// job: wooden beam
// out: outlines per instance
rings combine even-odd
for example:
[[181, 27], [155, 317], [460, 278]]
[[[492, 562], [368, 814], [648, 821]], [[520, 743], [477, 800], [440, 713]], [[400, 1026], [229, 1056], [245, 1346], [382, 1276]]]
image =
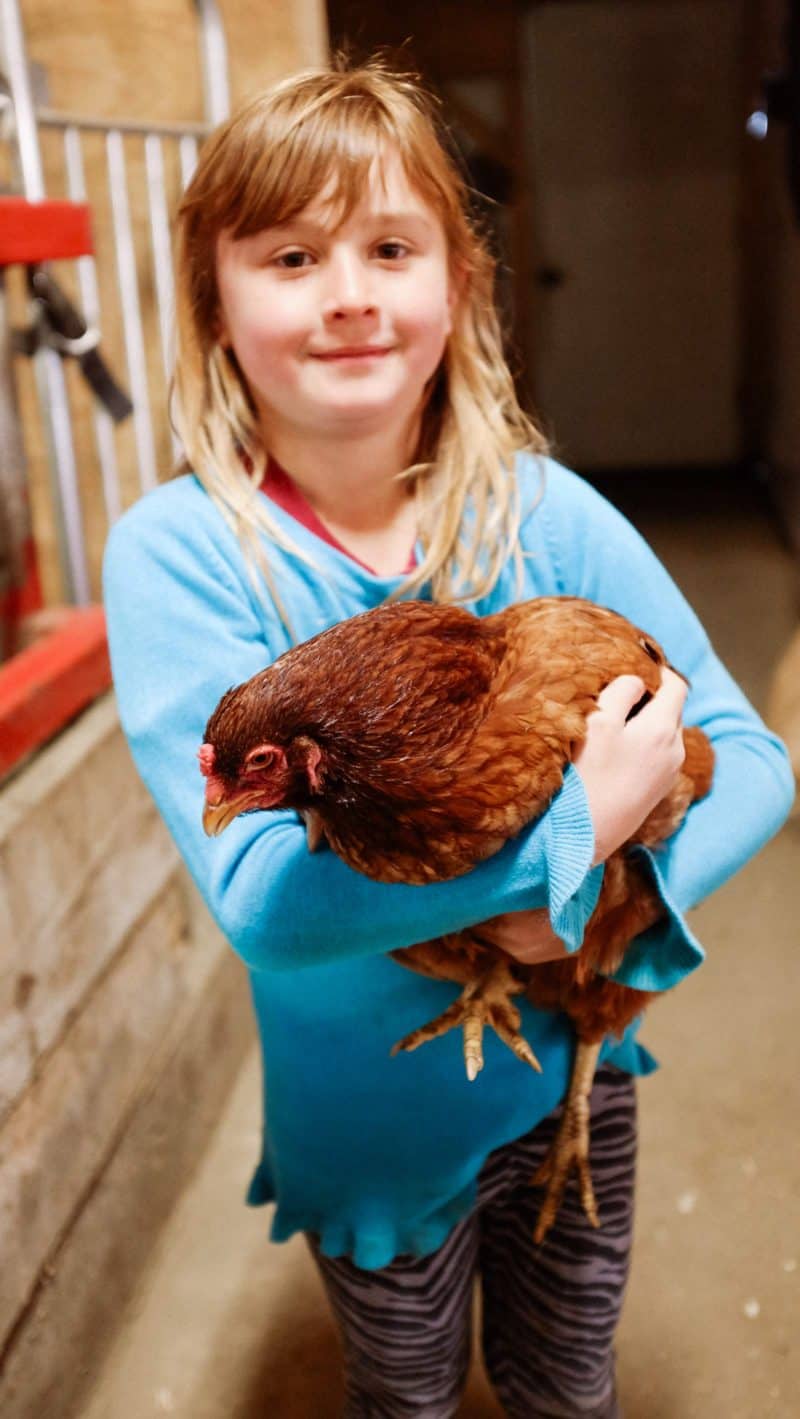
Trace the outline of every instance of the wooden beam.
[[7, 773], [56, 734], [69, 720], [111, 686], [111, 674], [106, 640], [104, 612], [99, 605], [86, 608], [64, 608], [63, 618], [59, 626], [0, 667], [0, 776]]
[[85, 204], [61, 200], [46, 200], [34, 203], [15, 196], [0, 196], [0, 267], [18, 263], [27, 265], [46, 261], [79, 257], [93, 253], [89, 206]]

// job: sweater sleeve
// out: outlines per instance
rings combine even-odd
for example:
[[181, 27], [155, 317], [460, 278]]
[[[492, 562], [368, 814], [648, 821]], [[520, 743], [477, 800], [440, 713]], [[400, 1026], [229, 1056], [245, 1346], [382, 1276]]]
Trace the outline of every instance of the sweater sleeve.
[[203, 782], [195, 759], [208, 718], [224, 690], [248, 678], [273, 658], [268, 618], [250, 590], [234, 537], [223, 527], [164, 516], [159, 490], [141, 500], [111, 531], [104, 562], [104, 591], [112, 666], [121, 722], [137, 767], [214, 918], [238, 954], [253, 969], [283, 970], [402, 948], [504, 912], [548, 907], [554, 930], [576, 950], [601, 889], [602, 867], [592, 869], [593, 830], [580, 776], [568, 768], [562, 789], [543, 818], [492, 858], [456, 881], [419, 886], [376, 883], [353, 871], [327, 848], [310, 855], [299, 816], [289, 811], [242, 815], [217, 839], [208, 839], [202, 830]]
[[680, 917], [725, 882], [777, 832], [790, 810], [794, 795], [793, 777], [784, 745], [768, 729], [717, 656], [699, 620], [652, 550], [623, 516], [584, 481], [557, 464], [550, 463], [548, 494], [541, 507], [542, 529], [558, 568], [563, 593], [581, 596], [619, 612], [660, 641], [671, 663], [691, 681], [683, 722], [702, 727], [715, 747], [715, 774], [710, 795], [692, 806], [679, 830], [654, 852], [636, 849], [648, 864], [666, 909], [665, 921], [636, 938], [615, 978], [642, 990], [664, 989], [680, 978], [679, 959], [688, 960], [687, 949], [694, 941]]

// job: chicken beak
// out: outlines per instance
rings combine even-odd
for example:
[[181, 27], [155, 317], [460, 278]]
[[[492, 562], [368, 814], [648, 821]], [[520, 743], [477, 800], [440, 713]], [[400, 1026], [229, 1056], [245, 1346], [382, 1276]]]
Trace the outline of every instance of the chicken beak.
[[223, 801], [218, 804], [205, 802], [202, 819], [203, 827], [207, 835], [213, 837], [219, 836], [239, 814], [245, 805], [245, 799], [242, 797], [232, 800]]

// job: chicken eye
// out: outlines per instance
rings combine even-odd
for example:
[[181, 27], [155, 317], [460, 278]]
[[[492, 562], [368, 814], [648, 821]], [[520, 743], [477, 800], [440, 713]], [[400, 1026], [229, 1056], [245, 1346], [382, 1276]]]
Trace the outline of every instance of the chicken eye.
[[271, 763], [275, 756], [272, 750], [262, 749], [254, 751], [248, 758], [246, 765], [247, 770], [257, 770], [265, 768]]
[[641, 642], [642, 647], [651, 659], [655, 662], [660, 664], [661, 659], [655, 647], [647, 640], [643, 639]]

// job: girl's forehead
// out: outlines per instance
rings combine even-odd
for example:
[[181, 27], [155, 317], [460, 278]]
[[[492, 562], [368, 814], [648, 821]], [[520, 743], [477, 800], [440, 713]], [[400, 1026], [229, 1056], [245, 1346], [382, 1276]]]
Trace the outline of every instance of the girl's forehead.
[[435, 225], [439, 216], [417, 187], [410, 182], [398, 154], [375, 155], [370, 165], [365, 185], [355, 203], [345, 201], [345, 189], [334, 173], [328, 180], [317, 197], [298, 212], [295, 219], [306, 219], [335, 229], [353, 219], [359, 220], [385, 214], [415, 216]]

